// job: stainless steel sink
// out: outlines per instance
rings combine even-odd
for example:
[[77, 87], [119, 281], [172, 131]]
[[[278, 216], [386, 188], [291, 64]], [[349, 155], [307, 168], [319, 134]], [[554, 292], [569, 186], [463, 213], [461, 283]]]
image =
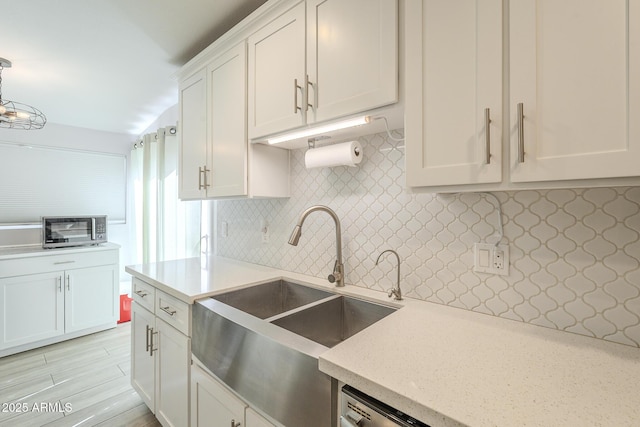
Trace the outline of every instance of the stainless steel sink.
[[318, 370], [318, 357], [325, 351], [395, 311], [394, 308], [286, 281], [275, 281], [225, 293], [195, 302], [193, 309], [192, 352], [206, 367], [253, 406], [257, 407], [286, 426], [302, 425], [310, 427], [336, 426], [338, 382]]
[[261, 319], [266, 319], [321, 299], [331, 296], [333, 294], [317, 289], [281, 280], [241, 289], [214, 296], [212, 298], [233, 307], [257, 317]]
[[330, 348], [338, 344], [395, 311], [395, 309], [390, 307], [372, 303], [350, 297], [338, 296], [325, 302], [291, 314], [273, 321], [272, 323]]

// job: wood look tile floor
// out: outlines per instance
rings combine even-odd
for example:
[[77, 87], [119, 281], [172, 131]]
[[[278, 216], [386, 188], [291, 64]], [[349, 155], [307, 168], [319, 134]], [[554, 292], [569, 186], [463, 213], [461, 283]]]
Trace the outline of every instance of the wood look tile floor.
[[130, 385], [130, 323], [128, 322], [109, 330], [9, 356], [0, 359], [0, 426], [58, 426], [62, 427], [73, 426], [135, 426], [140, 427], [161, 425]]

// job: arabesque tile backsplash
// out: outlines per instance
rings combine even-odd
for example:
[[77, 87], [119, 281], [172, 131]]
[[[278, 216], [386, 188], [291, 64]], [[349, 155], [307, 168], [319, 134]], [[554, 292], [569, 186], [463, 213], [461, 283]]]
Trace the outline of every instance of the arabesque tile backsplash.
[[[401, 258], [401, 280], [404, 296], [640, 347], [640, 187], [494, 192], [503, 207], [504, 243], [510, 244], [510, 273], [507, 277], [473, 272], [473, 246], [477, 241], [496, 242], [498, 219], [495, 201], [481, 193], [446, 195], [407, 192], [404, 187], [404, 151], [384, 133], [360, 137], [365, 157], [358, 167], [341, 167], [306, 170], [304, 166], [304, 149], [291, 151], [291, 198], [275, 200], [233, 200], [216, 202], [217, 224], [228, 222], [228, 237], [217, 237], [217, 254], [223, 256], [324, 278], [332, 271], [335, 256], [335, 231], [332, 219], [324, 213], [312, 213], [304, 224], [302, 237], [297, 247], [288, 245], [287, 240], [301, 212], [313, 204], [325, 204], [337, 212], [343, 229], [343, 249], [347, 284], [382, 290], [388, 290], [396, 281], [395, 257], [385, 257], [377, 267], [374, 262], [380, 252], [389, 248], [397, 250]], [[262, 243], [260, 229], [263, 219], [269, 227], [269, 242]]]

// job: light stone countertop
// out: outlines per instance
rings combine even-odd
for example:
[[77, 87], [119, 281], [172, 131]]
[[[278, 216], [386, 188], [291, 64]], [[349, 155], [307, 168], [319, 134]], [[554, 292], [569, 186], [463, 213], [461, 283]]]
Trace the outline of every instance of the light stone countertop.
[[[405, 298], [399, 310], [323, 354], [319, 362], [320, 370], [434, 427], [465, 426], [481, 427], [488, 426], [640, 426], [640, 349], [464, 310]], [[189, 303], [228, 289], [284, 278], [334, 290], [340, 293], [391, 303], [385, 293], [354, 286], [337, 289], [322, 279], [220, 257], [207, 257], [125, 267], [126, 271]]]

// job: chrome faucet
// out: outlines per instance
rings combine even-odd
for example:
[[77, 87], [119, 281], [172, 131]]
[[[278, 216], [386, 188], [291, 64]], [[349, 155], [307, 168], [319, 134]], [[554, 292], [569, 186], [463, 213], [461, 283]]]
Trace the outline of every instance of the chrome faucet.
[[377, 266], [382, 255], [388, 252], [393, 253], [396, 257], [398, 263], [397, 270], [397, 284], [395, 288], [390, 289], [388, 296], [390, 299], [393, 295], [395, 300], [402, 300], [402, 297], [400, 285], [400, 258], [397, 252], [391, 249], [388, 249], [379, 254], [375, 264]]
[[301, 235], [302, 226], [308, 215], [313, 212], [318, 211], [323, 211], [329, 214], [333, 219], [335, 223], [336, 233], [336, 247], [337, 253], [333, 273], [328, 276], [329, 283], [334, 283], [335, 281], [337, 287], [344, 287], [344, 267], [342, 259], [341, 229], [339, 219], [334, 211], [328, 207], [320, 205], [315, 205], [305, 210], [301, 215], [292, 233], [288, 242], [290, 245], [297, 246]]

